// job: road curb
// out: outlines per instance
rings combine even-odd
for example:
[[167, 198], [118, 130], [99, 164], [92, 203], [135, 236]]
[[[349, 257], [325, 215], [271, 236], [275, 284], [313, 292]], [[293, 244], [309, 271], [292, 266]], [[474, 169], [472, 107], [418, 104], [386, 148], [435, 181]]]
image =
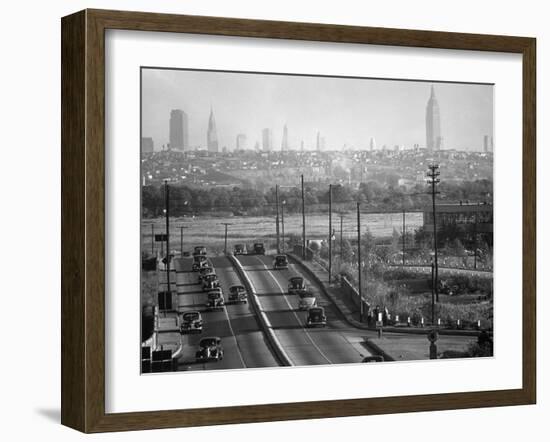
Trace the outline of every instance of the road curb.
[[376, 344], [369, 338], [365, 338], [363, 342], [369, 351], [375, 355], [378, 355], [383, 357], [385, 362], [390, 361], [394, 361], [396, 360], [392, 357]]
[[274, 332], [270, 322], [263, 310], [261, 309], [260, 304], [252, 284], [241, 264], [235, 256], [229, 253], [227, 256], [229, 260], [246, 286], [246, 288], [250, 295], [251, 303], [259, 320], [260, 325], [272, 348], [272, 349], [280, 363], [284, 366], [292, 366], [294, 365], [282, 347]]

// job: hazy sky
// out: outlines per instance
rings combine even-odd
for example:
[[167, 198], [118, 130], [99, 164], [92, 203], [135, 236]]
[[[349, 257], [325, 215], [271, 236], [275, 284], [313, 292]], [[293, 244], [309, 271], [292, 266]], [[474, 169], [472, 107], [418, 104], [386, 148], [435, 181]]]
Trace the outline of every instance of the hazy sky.
[[484, 134], [493, 135], [493, 87], [488, 85], [436, 83], [390, 80], [356, 79], [259, 74], [151, 69], [142, 69], [142, 136], [153, 137], [156, 151], [168, 142], [170, 109], [181, 109], [187, 113], [189, 124], [189, 142], [191, 146], [205, 145], [209, 112], [212, 105], [216, 121], [220, 150], [224, 145], [233, 150], [237, 133], [246, 133], [248, 146], [252, 148], [257, 140], [261, 144], [261, 130], [266, 127], [273, 128], [274, 148], [280, 148], [284, 123], [288, 126], [290, 148], [299, 148], [302, 139], [307, 149], [314, 149], [317, 130], [325, 137], [327, 148], [341, 148], [344, 144], [358, 148], [368, 148], [371, 136], [375, 138], [378, 149], [385, 144], [389, 147], [404, 144], [407, 148], [416, 143], [426, 145], [425, 113], [431, 85], [434, 84], [441, 115], [441, 130], [445, 148], [482, 150]]

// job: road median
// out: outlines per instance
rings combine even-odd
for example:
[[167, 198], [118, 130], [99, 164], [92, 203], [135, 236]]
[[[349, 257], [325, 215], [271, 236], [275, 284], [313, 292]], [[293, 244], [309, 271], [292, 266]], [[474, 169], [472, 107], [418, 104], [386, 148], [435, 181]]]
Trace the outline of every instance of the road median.
[[251, 304], [255, 312], [260, 324], [260, 326], [266, 337], [275, 355], [282, 366], [292, 366], [294, 365], [282, 347], [265, 312], [263, 311], [254, 287], [239, 260], [234, 255], [230, 254], [227, 256], [239, 276], [243, 282], [250, 296]]

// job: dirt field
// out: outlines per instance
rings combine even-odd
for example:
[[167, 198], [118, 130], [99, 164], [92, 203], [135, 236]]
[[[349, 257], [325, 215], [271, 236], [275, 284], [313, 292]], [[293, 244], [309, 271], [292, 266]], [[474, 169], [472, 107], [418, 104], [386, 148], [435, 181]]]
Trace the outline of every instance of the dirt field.
[[[256, 240], [261, 241], [274, 248], [276, 236], [275, 217], [241, 217], [237, 216], [227, 217], [202, 216], [193, 218], [170, 218], [170, 248], [179, 251], [181, 247], [181, 228], [183, 225], [183, 250], [190, 250], [195, 245], [201, 244], [209, 248], [211, 252], [223, 252], [225, 227], [222, 223], [231, 223], [228, 227], [228, 248], [232, 249], [233, 245], [237, 243], [251, 244]], [[363, 214], [361, 220], [364, 231], [368, 228], [373, 235], [378, 237], [391, 236], [394, 228], [401, 233], [402, 227], [402, 213], [388, 213], [386, 214]], [[165, 219], [159, 218], [142, 220], [142, 246], [144, 251], [148, 253], [160, 249], [161, 243], [152, 243], [152, 225], [154, 233], [165, 233]], [[311, 239], [325, 239], [328, 234], [328, 218], [326, 214], [319, 215], [307, 214], [306, 219], [306, 238]], [[285, 237], [291, 234], [302, 236], [302, 218], [300, 214], [285, 215], [284, 222]], [[343, 220], [343, 237], [356, 238], [356, 218], [354, 214], [348, 214]], [[422, 225], [422, 213], [407, 213], [406, 218], [406, 229], [411, 232]], [[340, 218], [333, 213], [333, 229], [337, 239], [340, 234]]]

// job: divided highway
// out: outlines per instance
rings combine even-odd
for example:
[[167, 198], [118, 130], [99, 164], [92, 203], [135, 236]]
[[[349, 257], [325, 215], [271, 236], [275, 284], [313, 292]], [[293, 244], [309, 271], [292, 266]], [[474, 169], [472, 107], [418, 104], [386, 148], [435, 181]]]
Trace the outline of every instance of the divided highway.
[[[273, 257], [258, 255], [244, 255], [238, 257], [257, 294], [262, 309], [266, 314], [281, 345], [294, 365], [309, 365], [355, 363], [361, 362], [363, 357], [370, 354], [362, 345], [364, 333], [357, 329], [350, 327], [343, 319], [335, 307], [324, 295], [319, 287], [306, 277], [295, 264], [290, 264], [288, 269], [273, 270]], [[289, 278], [296, 275], [304, 277], [309, 290], [315, 294], [318, 304], [324, 307], [328, 325], [324, 328], [306, 328], [306, 312], [298, 309], [298, 295], [288, 294], [287, 286]]]
[[[272, 367], [279, 366], [278, 362], [274, 356], [255, 316], [252, 307], [248, 304], [226, 304], [225, 308], [214, 311], [205, 311], [207, 296], [198, 282], [198, 273], [191, 270], [192, 258], [183, 257], [172, 260], [175, 270], [179, 312], [197, 310], [201, 312], [203, 320], [203, 330], [201, 334], [183, 334], [183, 351], [178, 363], [178, 370], [191, 370]], [[201, 337], [217, 336], [221, 338], [224, 349], [224, 358], [220, 362], [195, 363], [195, 353]], [[228, 259], [224, 257], [215, 257], [210, 259], [217, 275], [227, 303], [230, 285], [243, 285]]]
[[[198, 272], [192, 272], [192, 257], [174, 258], [171, 276], [171, 288], [177, 292], [176, 310], [165, 317], [161, 314], [158, 320], [166, 324], [158, 336], [158, 343], [165, 348], [180, 349], [177, 358], [177, 371], [272, 367], [282, 365], [273, 351], [273, 345], [279, 345], [294, 366], [359, 363], [369, 352], [363, 345], [365, 331], [351, 327], [332, 303], [323, 293], [320, 287], [305, 275], [297, 264], [290, 263], [288, 269], [273, 269], [273, 257], [261, 255], [241, 255], [237, 257], [253, 287], [260, 307], [267, 318], [275, 338], [266, 336], [254, 309], [251, 303], [228, 303], [229, 288], [234, 285], [244, 285], [228, 258], [224, 256], [209, 258], [216, 274], [226, 302], [225, 307], [212, 311], [206, 310], [207, 294], [198, 280]], [[301, 276], [305, 280], [308, 290], [315, 295], [318, 305], [324, 307], [328, 325], [323, 328], [306, 328], [307, 312], [298, 309], [299, 295], [288, 293], [288, 280], [293, 276]], [[200, 340], [205, 337], [220, 337], [225, 356], [219, 361], [196, 362], [195, 356]], [[180, 336], [178, 316], [187, 311], [198, 311], [202, 314], [203, 326], [202, 333], [187, 333]], [[166, 272], [159, 271], [159, 284], [166, 286]]]

